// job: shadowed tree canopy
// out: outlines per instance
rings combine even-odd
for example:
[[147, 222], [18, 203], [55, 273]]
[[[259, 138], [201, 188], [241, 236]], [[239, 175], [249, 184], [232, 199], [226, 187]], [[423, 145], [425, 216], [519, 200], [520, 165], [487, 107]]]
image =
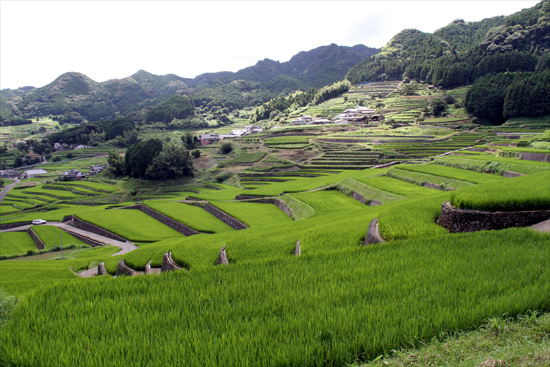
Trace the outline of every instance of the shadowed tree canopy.
[[146, 123], [157, 122], [162, 122], [166, 124], [170, 123], [173, 119], [184, 119], [194, 115], [194, 107], [193, 100], [189, 97], [176, 95], [163, 102], [149, 111], [146, 116]]

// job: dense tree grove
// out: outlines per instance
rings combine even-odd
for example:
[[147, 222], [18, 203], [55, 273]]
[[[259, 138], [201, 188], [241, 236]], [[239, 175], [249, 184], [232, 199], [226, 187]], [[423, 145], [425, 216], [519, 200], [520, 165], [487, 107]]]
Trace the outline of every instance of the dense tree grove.
[[163, 150], [163, 142], [159, 139], [149, 139], [131, 146], [127, 150], [125, 156], [125, 168], [127, 176], [138, 178], [143, 178], [148, 167], [156, 156]]
[[157, 122], [168, 124], [175, 119], [184, 119], [194, 115], [194, 105], [193, 100], [189, 97], [176, 95], [163, 102], [149, 111], [145, 118], [146, 123]]
[[193, 176], [193, 170], [191, 157], [189, 152], [184, 147], [172, 144], [167, 144], [163, 145], [162, 141], [158, 139], [150, 139], [131, 146], [127, 149], [123, 163], [115, 152], [109, 154], [109, 164], [115, 166], [111, 169], [115, 173], [122, 173], [123, 169], [128, 176], [136, 178], [143, 178], [153, 180], [161, 180], [178, 178], [186, 176]]
[[404, 77], [417, 79], [446, 88], [472, 84], [476, 79], [485, 75], [503, 72], [512, 72], [541, 71], [548, 67], [548, 52], [550, 48], [550, 1], [544, 0], [534, 7], [508, 17], [496, 17], [473, 23], [468, 23], [458, 20], [432, 34], [409, 29], [399, 33], [384, 47], [380, 53], [364, 60], [349, 71], [347, 79], [354, 83], [369, 81], [400, 80]]
[[543, 72], [521, 73], [502, 73], [492, 76], [487, 76], [477, 79], [466, 95], [465, 104], [467, 111], [478, 117], [481, 122], [499, 124], [511, 117], [526, 116], [533, 117], [545, 115], [550, 115], [550, 69]]
[[136, 143], [138, 139], [135, 129], [135, 125], [132, 119], [125, 117], [119, 117], [114, 119], [79, 125], [52, 134], [47, 137], [50, 144], [59, 143], [73, 144], [94, 145], [108, 141], [114, 141], [115, 145], [123, 147]]

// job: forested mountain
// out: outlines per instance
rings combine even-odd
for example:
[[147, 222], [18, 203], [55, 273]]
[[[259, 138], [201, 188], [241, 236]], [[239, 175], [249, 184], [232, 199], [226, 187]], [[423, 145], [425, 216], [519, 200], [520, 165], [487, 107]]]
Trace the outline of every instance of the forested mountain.
[[184, 78], [171, 74], [160, 76], [141, 70], [128, 78], [108, 80], [99, 84], [82, 74], [73, 72], [65, 73], [49, 84], [41, 88], [30, 88], [15, 90], [3, 90], [0, 116], [1, 122], [18, 117], [28, 117], [52, 115], [64, 122], [96, 121], [130, 113], [144, 117], [149, 109], [175, 95], [187, 95], [193, 97], [196, 106], [205, 108], [220, 107], [228, 110], [261, 104], [276, 96], [289, 93], [296, 90], [318, 87], [343, 79], [349, 69], [361, 60], [379, 50], [361, 45], [346, 47], [333, 44], [298, 53], [288, 61], [283, 63], [267, 59], [260, 61], [255, 65], [241, 70], [235, 73], [231, 72], [205, 73], [194, 78]]
[[352, 68], [347, 75], [347, 79], [354, 83], [384, 80], [400, 80], [406, 76], [447, 88], [470, 84], [476, 79], [482, 76], [501, 72], [534, 71], [541, 57], [550, 50], [550, 1], [544, 0], [533, 7], [506, 17], [495, 17], [476, 22], [467, 22], [457, 20], [432, 34], [409, 29], [399, 33], [376, 55], [364, 60]]

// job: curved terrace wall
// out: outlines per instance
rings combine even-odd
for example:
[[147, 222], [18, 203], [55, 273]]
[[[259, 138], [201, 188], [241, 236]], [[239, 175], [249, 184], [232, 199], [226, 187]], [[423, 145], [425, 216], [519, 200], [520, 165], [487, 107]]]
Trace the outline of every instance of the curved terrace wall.
[[517, 211], [513, 212], [495, 212], [466, 209], [458, 209], [451, 206], [449, 202], [444, 202], [442, 206], [441, 214], [438, 220], [438, 224], [452, 233], [461, 232], [471, 232], [483, 230], [495, 230], [516, 227], [526, 227], [541, 222], [550, 218], [550, 210]]

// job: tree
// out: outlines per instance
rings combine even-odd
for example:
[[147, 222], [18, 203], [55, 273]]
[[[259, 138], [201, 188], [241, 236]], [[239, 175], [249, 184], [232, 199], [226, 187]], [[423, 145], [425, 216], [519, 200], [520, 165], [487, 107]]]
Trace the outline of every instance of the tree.
[[145, 173], [145, 179], [158, 180], [173, 179], [188, 176], [193, 176], [193, 170], [192, 161], [189, 152], [182, 147], [172, 144], [166, 144], [158, 155], [153, 158], [152, 162], [148, 166]]
[[120, 175], [124, 173], [125, 171], [125, 167], [124, 160], [119, 154], [114, 151], [109, 151], [107, 161], [112, 172], [116, 175]]
[[150, 139], [131, 146], [128, 148], [125, 156], [125, 166], [126, 172], [130, 177], [143, 178], [148, 166], [158, 154], [162, 151], [163, 147], [162, 141], [156, 138], [154, 139]]
[[433, 99], [431, 103], [431, 107], [434, 115], [437, 116], [441, 115], [445, 110], [447, 108], [447, 104], [444, 100], [440, 99]]
[[233, 147], [231, 143], [227, 142], [225, 143], [223, 143], [220, 148], [220, 153], [225, 154], [229, 154], [233, 149]]
[[188, 132], [186, 132], [181, 138], [182, 141], [187, 150], [189, 150], [194, 149], [198, 141], [198, 138], [190, 133]]

